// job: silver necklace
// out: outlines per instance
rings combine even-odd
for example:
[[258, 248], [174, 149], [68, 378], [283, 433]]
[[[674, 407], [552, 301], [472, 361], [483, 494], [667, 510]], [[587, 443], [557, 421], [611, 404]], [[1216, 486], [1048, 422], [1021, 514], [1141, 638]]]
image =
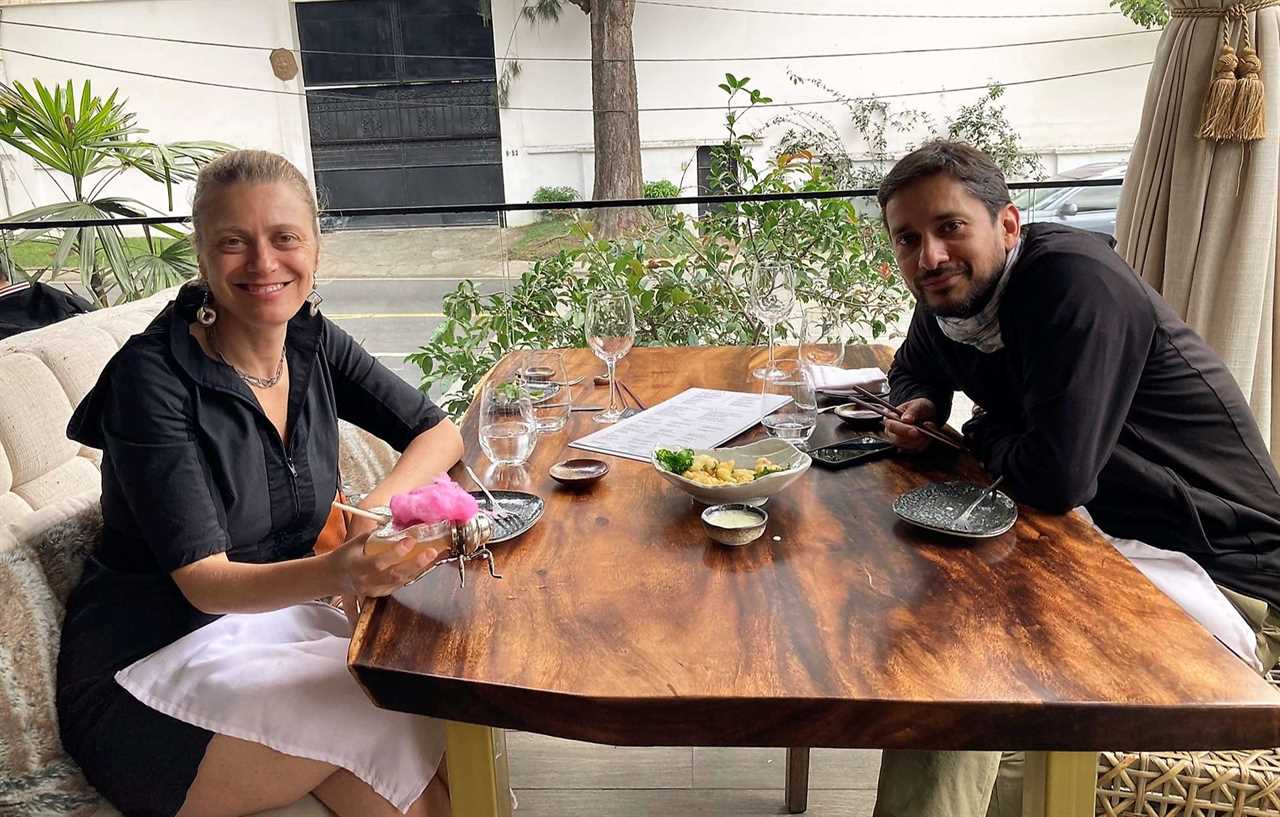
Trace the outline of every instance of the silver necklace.
[[280, 380], [283, 374], [285, 359], [285, 348], [282, 347], [281, 355], [274, 373], [270, 378], [259, 377], [248, 373], [240, 369], [226, 359], [221, 352], [216, 341], [216, 335], [212, 327], [209, 327], [208, 335], [210, 344], [220, 360], [229, 367], [248, 385], [262, 389], [268, 389], [274, 387]]

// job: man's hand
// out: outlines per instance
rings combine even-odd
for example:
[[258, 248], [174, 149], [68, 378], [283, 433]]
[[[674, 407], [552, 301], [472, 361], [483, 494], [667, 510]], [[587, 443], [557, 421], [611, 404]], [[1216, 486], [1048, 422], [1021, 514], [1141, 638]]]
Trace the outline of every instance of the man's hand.
[[928, 448], [934, 440], [907, 423], [919, 424], [937, 417], [936, 405], [930, 400], [925, 398], [917, 398], [898, 405], [905, 423], [888, 418], [884, 422], [885, 430], [890, 441], [902, 450], [915, 453], [921, 452]]

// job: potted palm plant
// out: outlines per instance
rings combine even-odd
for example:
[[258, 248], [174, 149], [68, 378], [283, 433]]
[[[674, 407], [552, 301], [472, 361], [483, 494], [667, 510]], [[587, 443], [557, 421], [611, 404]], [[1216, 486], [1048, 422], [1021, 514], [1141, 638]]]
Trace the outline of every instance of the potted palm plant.
[[[213, 141], [157, 143], [138, 138], [147, 132], [138, 126], [115, 89], [105, 99], [95, 95], [87, 79], [78, 91], [71, 82], [51, 89], [34, 79], [31, 91], [20, 82], [0, 83], [0, 140], [32, 158], [54, 181], [66, 199], [11, 215], [10, 222], [59, 222], [141, 217], [164, 213], [137, 199], [109, 195], [106, 188], [121, 175], [135, 171], [164, 186], [169, 210], [173, 210], [173, 186], [195, 178], [201, 166], [232, 147]], [[140, 298], [189, 278], [197, 268], [187, 232], [172, 225], [143, 226], [141, 240], [128, 240], [121, 225], [107, 225], [75, 227], [35, 227], [9, 233], [0, 227], [0, 264], [20, 278], [34, 279], [66, 269], [74, 258], [84, 287], [101, 306]], [[14, 260], [13, 246], [33, 242], [49, 245], [48, 261], [37, 270], [26, 270]]]

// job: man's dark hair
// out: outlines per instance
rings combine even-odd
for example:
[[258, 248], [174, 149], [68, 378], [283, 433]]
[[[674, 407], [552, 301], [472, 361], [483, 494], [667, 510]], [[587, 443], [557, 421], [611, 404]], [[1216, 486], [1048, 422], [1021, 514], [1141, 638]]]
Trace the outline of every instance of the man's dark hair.
[[921, 179], [941, 173], [947, 173], [961, 183], [969, 193], [982, 202], [994, 220], [1001, 209], [1011, 202], [1006, 180], [1001, 170], [987, 154], [965, 143], [945, 140], [934, 140], [915, 150], [897, 162], [881, 182], [877, 196], [882, 212], [891, 198], [903, 188]]

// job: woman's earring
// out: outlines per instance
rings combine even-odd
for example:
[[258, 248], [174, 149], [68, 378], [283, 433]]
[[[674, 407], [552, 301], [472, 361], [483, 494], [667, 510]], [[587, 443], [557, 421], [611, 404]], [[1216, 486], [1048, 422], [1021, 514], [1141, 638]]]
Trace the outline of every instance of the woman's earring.
[[314, 288], [305, 299], [309, 306], [309, 313], [312, 318], [318, 315], [320, 306], [324, 299]]
[[212, 299], [208, 290], [206, 288], [203, 303], [197, 308], [195, 313], [196, 319], [202, 326], [208, 327], [213, 325], [217, 318], [217, 314], [211, 303]]

